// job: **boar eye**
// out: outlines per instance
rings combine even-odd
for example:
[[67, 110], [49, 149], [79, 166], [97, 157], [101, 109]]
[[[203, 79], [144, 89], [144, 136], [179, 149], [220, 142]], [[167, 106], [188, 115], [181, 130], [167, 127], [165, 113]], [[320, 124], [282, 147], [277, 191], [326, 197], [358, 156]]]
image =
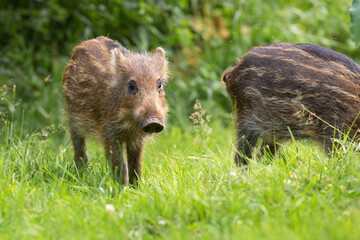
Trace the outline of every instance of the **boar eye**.
[[138, 91], [137, 85], [135, 81], [133, 80], [132, 80], [128, 82], [128, 89], [127, 91], [128, 95], [136, 94]]
[[159, 92], [163, 91], [163, 85], [164, 85], [162, 80], [158, 80], [157, 84], [157, 88]]

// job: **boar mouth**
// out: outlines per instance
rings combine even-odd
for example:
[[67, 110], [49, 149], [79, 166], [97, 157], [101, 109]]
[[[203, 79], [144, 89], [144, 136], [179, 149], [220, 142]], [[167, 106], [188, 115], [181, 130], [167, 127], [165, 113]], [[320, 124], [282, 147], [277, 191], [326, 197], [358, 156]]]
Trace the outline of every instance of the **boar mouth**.
[[142, 130], [146, 133], [156, 133], [161, 132], [164, 128], [163, 124], [161, 123], [159, 119], [154, 116], [152, 116], [148, 118], [143, 122], [142, 126]]

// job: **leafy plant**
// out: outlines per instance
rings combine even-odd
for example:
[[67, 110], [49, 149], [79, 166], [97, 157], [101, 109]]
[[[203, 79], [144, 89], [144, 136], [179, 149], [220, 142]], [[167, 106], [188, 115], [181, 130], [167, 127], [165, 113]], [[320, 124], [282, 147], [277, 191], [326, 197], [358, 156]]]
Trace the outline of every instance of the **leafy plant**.
[[211, 120], [211, 116], [207, 114], [205, 109], [202, 106], [199, 100], [196, 100], [194, 107], [193, 106], [194, 111], [189, 117], [193, 123], [194, 128], [196, 132], [200, 138], [203, 143], [205, 143], [209, 138], [209, 134], [210, 134], [212, 130], [209, 126], [210, 120]]

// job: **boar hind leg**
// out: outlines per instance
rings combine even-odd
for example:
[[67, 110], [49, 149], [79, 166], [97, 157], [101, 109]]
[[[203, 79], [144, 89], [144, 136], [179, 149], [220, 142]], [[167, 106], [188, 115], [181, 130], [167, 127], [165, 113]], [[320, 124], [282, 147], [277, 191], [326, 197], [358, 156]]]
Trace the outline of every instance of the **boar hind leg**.
[[128, 171], [126, 161], [125, 163], [122, 151], [122, 147], [121, 144], [117, 141], [113, 142], [115, 143], [109, 144], [105, 144], [105, 146], [106, 156], [109, 163], [111, 165], [112, 171], [116, 179], [120, 181], [121, 180], [122, 185], [126, 185], [128, 180]]
[[252, 153], [252, 149], [255, 145], [259, 136], [259, 134], [253, 131], [248, 131], [244, 129], [239, 129], [238, 132], [238, 136], [237, 151], [235, 155], [235, 163], [239, 166], [247, 165], [247, 162], [246, 157], [251, 159]]
[[78, 170], [80, 170], [84, 168], [88, 162], [88, 159], [86, 153], [86, 147], [85, 138], [76, 131], [74, 129], [70, 129], [71, 139], [72, 137], [72, 142], [74, 150], [74, 161]]
[[127, 157], [129, 168], [129, 183], [134, 186], [138, 185], [137, 184], [137, 180], [141, 177], [141, 162], [143, 147], [143, 142], [139, 143], [135, 142], [137, 143], [127, 143]]

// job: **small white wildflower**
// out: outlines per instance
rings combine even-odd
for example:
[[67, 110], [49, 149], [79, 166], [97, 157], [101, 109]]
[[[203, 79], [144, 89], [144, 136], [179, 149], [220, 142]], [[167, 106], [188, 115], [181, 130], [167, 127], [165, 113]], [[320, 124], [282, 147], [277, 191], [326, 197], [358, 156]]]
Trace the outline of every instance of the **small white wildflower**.
[[164, 220], [159, 220], [158, 223], [160, 225], [166, 225], [166, 221]]
[[230, 176], [232, 177], [236, 177], [236, 173], [234, 172], [230, 172]]
[[114, 213], [115, 212], [115, 208], [113, 204], [106, 204], [106, 208], [105, 206], [107, 212], [110, 213]]

